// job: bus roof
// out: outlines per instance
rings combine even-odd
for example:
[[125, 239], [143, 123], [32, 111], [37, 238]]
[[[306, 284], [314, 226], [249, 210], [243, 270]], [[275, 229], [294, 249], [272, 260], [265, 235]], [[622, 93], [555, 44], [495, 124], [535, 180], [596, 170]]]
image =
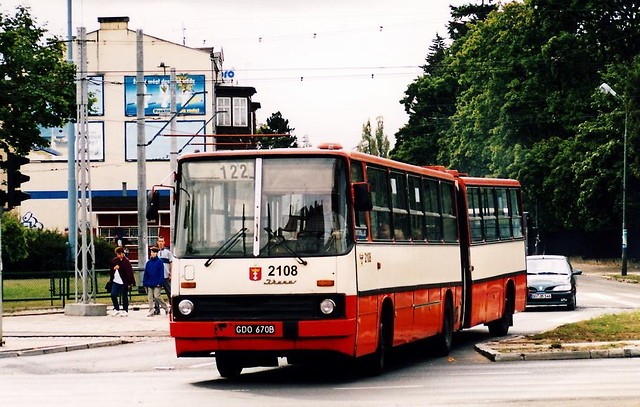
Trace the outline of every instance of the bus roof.
[[333, 144], [324, 148], [290, 148], [255, 150], [221, 150], [210, 152], [189, 153], [179, 157], [178, 161], [189, 160], [197, 160], [218, 157], [246, 157], [269, 156], [317, 156], [321, 155], [334, 156], [340, 156], [355, 160], [387, 167], [426, 175], [437, 178], [453, 181], [455, 180], [454, 175], [448, 172], [432, 168], [413, 165], [360, 152], [343, 149], [337, 145]]
[[519, 181], [513, 179], [493, 178], [467, 177], [460, 177], [457, 179], [467, 186], [499, 186], [516, 187], [520, 187], [521, 185]]
[[519, 181], [513, 179], [470, 177], [456, 170], [452, 170], [442, 166], [417, 166], [356, 151], [345, 150], [338, 144], [325, 143], [318, 147], [304, 148], [285, 148], [258, 150], [221, 150], [210, 152], [188, 153], [178, 159], [203, 159], [217, 157], [235, 157], [242, 156], [246, 157], [267, 156], [309, 156], [328, 155], [341, 156], [360, 161], [379, 165], [395, 169], [402, 170], [448, 180], [456, 180], [466, 186], [498, 186], [521, 187]]

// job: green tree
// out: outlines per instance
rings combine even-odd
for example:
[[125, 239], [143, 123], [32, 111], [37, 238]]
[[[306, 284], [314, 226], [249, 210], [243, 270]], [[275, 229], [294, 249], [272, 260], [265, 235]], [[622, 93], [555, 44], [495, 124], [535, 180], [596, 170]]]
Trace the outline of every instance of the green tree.
[[40, 136], [39, 126], [50, 127], [61, 126], [75, 116], [75, 67], [64, 59], [65, 43], [57, 37], [47, 37], [47, 31], [37, 26], [27, 7], [17, 6], [15, 16], [0, 14], [0, 124], [0, 148], [5, 149], [10, 148], [20, 155], [26, 155], [34, 146], [43, 147], [48, 146], [48, 141]]
[[390, 155], [399, 160], [420, 165], [436, 165], [443, 162], [443, 158], [439, 155], [439, 134], [450, 125], [449, 117], [455, 113], [455, 103], [457, 92], [457, 80], [454, 76], [449, 74], [445, 61], [447, 49], [444, 38], [437, 34], [426, 57], [426, 64], [422, 67], [425, 74], [409, 85], [401, 102], [409, 116], [409, 122], [396, 133], [396, 143]]
[[377, 155], [381, 157], [388, 158], [390, 150], [390, 143], [384, 131], [384, 122], [382, 116], [378, 116], [376, 119], [376, 124], [375, 139], [378, 150]]
[[267, 117], [266, 123], [259, 127], [256, 132], [257, 134], [266, 135], [278, 135], [273, 137], [263, 136], [258, 138], [257, 147], [259, 149], [288, 148], [297, 148], [298, 144], [297, 137], [290, 133], [296, 129], [289, 127], [289, 120], [284, 118], [279, 110], [268, 118]]
[[371, 131], [371, 125], [370, 120], [366, 120], [368, 121], [363, 125], [362, 130], [362, 135], [361, 140], [357, 146], [356, 145], [356, 150], [365, 153], [375, 155], [375, 151], [377, 151], [376, 141], [373, 137]]
[[487, 17], [489, 13], [497, 9], [497, 6], [492, 4], [492, 0], [486, 0], [486, 4], [484, 0], [477, 4], [470, 3], [457, 6], [450, 6], [451, 12], [451, 20], [448, 24], [448, 31], [450, 38], [455, 39], [463, 37], [467, 34], [470, 25], [475, 22], [483, 20]]
[[[525, 209], [539, 208], [538, 220], [542, 229], [592, 229], [618, 227], [620, 216], [620, 196], [624, 110], [628, 109], [629, 159], [628, 202], [638, 202], [640, 172], [638, 168], [637, 106], [640, 42], [640, 2], [617, 0], [585, 0], [573, 2], [559, 2], [555, 0], [527, 0], [505, 4], [488, 14], [474, 13], [479, 18], [452, 32], [453, 41], [449, 47], [435, 43], [427, 57], [428, 67], [422, 76], [408, 86], [403, 103], [410, 117], [407, 125], [398, 131], [393, 156], [418, 164], [440, 164], [478, 176], [505, 176], [520, 179], [525, 187]], [[595, 90], [602, 81], [608, 82], [623, 98], [616, 98], [600, 94]], [[640, 213], [632, 203], [627, 218], [637, 226]]]
[[361, 140], [356, 148], [358, 151], [386, 158], [389, 158], [390, 147], [390, 143], [384, 132], [384, 121], [382, 116], [378, 116], [376, 119], [376, 131], [372, 136], [372, 132], [370, 120], [367, 120], [367, 123], [363, 125]]

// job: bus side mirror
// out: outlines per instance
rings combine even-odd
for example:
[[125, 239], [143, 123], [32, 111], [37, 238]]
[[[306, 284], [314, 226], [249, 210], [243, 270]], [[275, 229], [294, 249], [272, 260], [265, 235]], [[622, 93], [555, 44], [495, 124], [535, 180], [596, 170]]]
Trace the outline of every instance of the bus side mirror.
[[158, 222], [159, 218], [159, 192], [155, 190], [151, 190], [148, 195], [148, 205], [146, 215], [147, 222], [148, 221]]
[[361, 212], [364, 211], [369, 211], [373, 208], [371, 195], [370, 188], [369, 184], [365, 182], [358, 182], [352, 184], [352, 188], [354, 201], [354, 209]]

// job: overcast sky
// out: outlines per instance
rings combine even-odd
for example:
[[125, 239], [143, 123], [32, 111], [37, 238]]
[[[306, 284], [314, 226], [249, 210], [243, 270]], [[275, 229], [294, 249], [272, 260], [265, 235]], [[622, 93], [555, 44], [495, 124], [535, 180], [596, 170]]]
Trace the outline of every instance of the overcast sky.
[[[306, 136], [313, 146], [321, 142], [339, 142], [346, 148], [354, 148], [361, 138], [363, 124], [370, 119], [374, 128], [377, 116], [384, 117], [385, 132], [393, 146], [395, 132], [407, 122], [408, 118], [399, 102], [409, 84], [419, 75], [427, 53], [436, 33], [446, 38], [446, 24], [450, 18], [449, 4], [458, 5], [471, 2], [456, 0], [235, 0], [227, 1], [205, 0], [73, 0], [73, 35], [77, 26], [85, 26], [89, 32], [98, 29], [97, 17], [129, 16], [129, 29], [143, 29], [145, 34], [194, 47], [213, 47], [224, 52], [224, 70], [233, 70], [237, 85], [255, 87], [257, 92], [253, 99], [262, 106], [258, 113], [258, 122], [263, 124], [272, 113], [280, 111], [300, 141]], [[28, 5], [39, 23], [55, 35], [67, 36], [67, 0], [1, 0], [0, 10], [12, 14], [16, 4]]]

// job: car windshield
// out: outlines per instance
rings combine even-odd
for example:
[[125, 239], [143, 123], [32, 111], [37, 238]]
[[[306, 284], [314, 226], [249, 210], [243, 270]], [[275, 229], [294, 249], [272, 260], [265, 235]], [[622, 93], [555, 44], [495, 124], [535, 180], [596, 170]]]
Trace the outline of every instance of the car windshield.
[[527, 274], [533, 275], [540, 274], [560, 274], [567, 275], [571, 273], [570, 267], [567, 261], [563, 259], [545, 258], [539, 259], [527, 259]]

